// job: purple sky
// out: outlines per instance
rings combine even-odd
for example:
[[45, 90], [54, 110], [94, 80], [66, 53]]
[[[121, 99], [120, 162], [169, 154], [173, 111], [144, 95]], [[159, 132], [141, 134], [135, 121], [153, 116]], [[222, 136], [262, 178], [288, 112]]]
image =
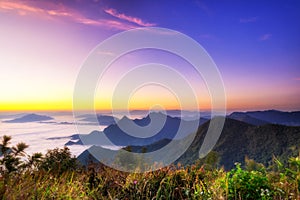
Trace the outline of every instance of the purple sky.
[[[300, 2], [296, 1], [169, 1], [111, 1], [103, 0], [85, 1], [81, 0], [73, 1], [68, 0], [46, 1], [12, 1], [0, 0], [0, 7], [0, 87], [1, 95], [0, 102], [1, 110], [58, 110], [71, 109], [74, 84], [81, 65], [92, 49], [102, 41], [116, 33], [134, 28], [152, 26], [167, 28], [182, 32], [200, 43], [207, 51], [216, 63], [222, 76], [226, 90], [228, 109], [241, 110], [269, 109], [300, 110]], [[157, 51], [146, 51], [136, 54], [134, 58], [125, 58], [123, 63], [115, 64], [115, 71], [124, 71], [130, 63], [150, 62], [152, 58], [166, 59], [168, 64], [176, 66], [181, 62], [163, 55], [160, 57]], [[172, 100], [161, 103], [169, 108], [176, 108], [176, 103], [173, 97], [161, 88], [150, 86], [137, 93], [132, 108], [142, 108], [140, 100], [147, 101], [144, 97], [148, 94], [157, 99], [163, 94]], [[112, 68], [112, 73], [106, 75], [107, 94], [110, 92], [109, 82], [119, 80]], [[206, 110], [209, 106], [208, 92], [203, 92], [200, 107]], [[193, 74], [193, 71], [182, 62], [178, 69], [184, 74]], [[109, 108], [108, 104], [103, 101], [99, 102], [99, 108]], [[199, 88], [203, 89], [202, 81], [199, 81]], [[103, 99], [109, 100], [109, 95], [104, 95]], [[150, 100], [146, 106], [154, 103]], [[192, 81], [195, 86], [198, 81]]]

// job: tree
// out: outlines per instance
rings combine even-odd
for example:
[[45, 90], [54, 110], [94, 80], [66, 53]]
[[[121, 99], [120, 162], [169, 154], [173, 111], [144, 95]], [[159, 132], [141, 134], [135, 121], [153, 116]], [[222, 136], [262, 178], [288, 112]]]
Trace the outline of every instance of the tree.
[[27, 168], [29, 170], [34, 170], [39, 169], [43, 160], [43, 154], [41, 153], [34, 153], [34, 154], [30, 156], [30, 154], [27, 158], [27, 163], [24, 163], [24, 168]]
[[2, 157], [0, 160], [0, 164], [5, 168], [1, 170], [1, 175], [10, 174], [11, 172], [15, 172], [21, 169], [22, 163], [24, 162], [20, 159], [26, 155], [26, 154], [24, 150], [29, 147], [28, 146], [28, 145], [22, 142], [17, 144], [16, 146], [9, 147], [10, 142], [12, 137], [5, 135], [2, 137], [2, 141], [0, 145], [0, 149]]
[[69, 148], [65, 147], [61, 149], [57, 148], [56, 148], [52, 150], [48, 150], [40, 166], [41, 169], [55, 173], [61, 174], [64, 172], [71, 170], [76, 170], [78, 166], [76, 158], [71, 156], [71, 154]]

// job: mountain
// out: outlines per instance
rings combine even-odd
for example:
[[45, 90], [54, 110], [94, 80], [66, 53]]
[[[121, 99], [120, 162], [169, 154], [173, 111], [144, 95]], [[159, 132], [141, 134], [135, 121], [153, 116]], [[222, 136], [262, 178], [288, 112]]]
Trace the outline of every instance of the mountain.
[[[234, 167], [237, 161], [243, 165], [246, 156], [254, 160], [267, 166], [271, 163], [273, 155], [282, 158], [292, 157], [300, 147], [300, 126], [289, 126], [272, 123], [289, 123], [296, 124], [297, 120], [297, 112], [263, 111], [256, 112], [234, 113], [225, 118], [225, 122], [220, 136], [216, 144], [212, 150], [218, 153], [220, 157], [219, 165], [228, 170]], [[178, 128], [179, 118], [175, 118], [167, 116], [165, 124], [169, 131], [163, 127], [161, 131], [163, 131], [152, 137], [146, 138], [131, 139], [132, 136], [125, 134], [116, 124], [108, 127], [101, 135], [110, 136], [110, 140], [116, 144], [122, 146], [130, 146], [131, 152], [152, 152], [161, 148], [173, 140], [179, 144], [183, 137], [178, 137], [172, 138], [172, 130]], [[201, 122], [197, 130], [196, 135], [192, 143], [187, 150], [175, 163], [181, 163], [187, 165], [195, 163], [199, 158], [199, 151], [207, 132], [211, 121]], [[146, 126], [150, 121], [150, 115], [142, 119], [132, 120], [140, 126]], [[127, 118], [123, 118], [117, 123], [122, 123], [126, 125], [131, 120]], [[159, 119], [164, 115], [160, 113], [154, 113], [154, 117]], [[170, 154], [175, 153], [179, 149], [170, 149]], [[97, 147], [94, 147], [93, 151], [97, 151]], [[163, 157], [167, 155], [159, 155]]]
[[160, 149], [171, 142], [171, 139], [163, 139], [161, 140], [160, 140], [152, 144], [143, 146], [142, 147], [140, 146], [131, 146], [133, 145], [126, 147], [125, 148], [131, 147], [130, 148], [131, 152], [139, 153], [143, 153], [143, 151], [147, 152], [147, 153], [156, 151], [156, 150]]
[[17, 118], [16, 118], [12, 120], [7, 120], [2, 122], [9, 123], [20, 123], [35, 122], [51, 120], [53, 120], [53, 118], [48, 116], [43, 115], [31, 114], [27, 114], [27, 115]]
[[[145, 118], [132, 120], [124, 116], [118, 123], [109, 126], [103, 131], [107, 138], [113, 143], [118, 146], [141, 146], [151, 144], [163, 139], [179, 139], [184, 137], [191, 133], [195, 132], [198, 126], [208, 120], [201, 118], [200, 120], [188, 121], [183, 120], [177, 117], [171, 117], [162, 113], [158, 112], [159, 113], [154, 112], [147, 115]], [[132, 124], [138, 125], [133, 127]], [[149, 123], [152, 125], [148, 127]], [[179, 126], [181, 127], [179, 132]], [[153, 135], [151, 134], [156, 133]]]
[[245, 113], [241, 112], [235, 112], [231, 114], [227, 117], [229, 118], [244, 122], [252, 125], [263, 125], [271, 123], [263, 120], [262, 120], [252, 117]]
[[95, 148], [97, 148], [97, 146], [93, 146], [88, 149], [82, 152], [77, 158], [77, 159], [81, 165], [86, 166], [92, 163], [99, 163], [99, 161], [90, 153], [90, 149], [91, 150]]
[[[218, 153], [220, 157], [219, 165], [224, 167], [227, 170], [232, 169], [237, 161], [243, 165], [246, 156], [254, 160], [267, 166], [272, 160], [273, 155], [284, 158], [294, 156], [295, 151], [300, 145], [300, 127], [289, 126], [270, 124], [256, 126], [243, 122], [229, 118], [226, 118], [223, 130], [218, 141], [212, 150]], [[175, 163], [179, 163], [186, 165], [194, 164], [199, 158], [199, 151], [207, 132], [210, 122], [208, 121], [199, 127], [192, 143], [187, 150]], [[130, 145], [131, 152], [152, 152], [163, 147], [171, 141], [170, 139], [163, 139], [152, 144], [144, 145]], [[89, 150], [87, 150], [79, 156], [81, 161], [87, 163], [88, 158], [93, 158], [94, 163], [98, 161], [89, 154]], [[95, 152], [101, 147], [93, 147]], [[169, 150], [176, 152], [177, 148]], [[180, 140], [174, 140], [179, 143], [180, 143]], [[166, 155], [159, 155], [163, 157]]]
[[97, 130], [93, 131], [89, 134], [80, 134], [72, 135], [70, 140], [66, 143], [65, 142], [65, 146], [78, 145], [110, 145], [104, 142], [105, 141], [103, 132], [97, 131], [95, 131]]
[[126, 117], [126, 116], [119, 120], [116, 124], [112, 124], [103, 130], [103, 132], [98, 131], [94, 131], [87, 135], [80, 134], [80, 139], [75, 141], [73, 140], [66, 143], [65, 145], [83, 144], [88, 145], [97, 145], [99, 146], [104, 145], [127, 146], [142, 146], [152, 144], [163, 139], [179, 139], [184, 137], [191, 133], [195, 132], [200, 124], [202, 124], [209, 120], [202, 118], [200, 120], [186, 121], [181, 119], [177, 117], [171, 117], [162, 113], [153, 112], [149, 114], [145, 117], [141, 119], [136, 119], [132, 120]]
[[[226, 118], [223, 130], [219, 139], [213, 149], [215, 151], [220, 155], [220, 165], [225, 167], [225, 169], [230, 169], [234, 167], [234, 163], [237, 162], [244, 164], [245, 155], [257, 162], [267, 165], [271, 162], [273, 155], [284, 157], [289, 157], [293, 153], [292, 149], [299, 147], [300, 143], [300, 127], [293, 127], [281, 125], [268, 124], [260, 126], [256, 126], [232, 119]], [[208, 128], [209, 122], [208, 122], [199, 127], [194, 141], [188, 149], [177, 161], [184, 164], [193, 164], [198, 158], [201, 145], [202, 144]]]
[[106, 125], [106, 126], [116, 123], [119, 119], [115, 117], [107, 115], [102, 115], [98, 114], [96, 119], [94, 116], [89, 116], [91, 115], [86, 116], [82, 119], [79, 120], [82, 121], [95, 123], [99, 123], [99, 125]]
[[268, 123], [284, 125], [291, 126], [300, 126], [300, 111], [288, 112], [279, 111], [275, 110], [268, 110], [264, 111], [258, 111], [238, 112], [233, 112], [230, 116], [229, 114], [229, 118], [235, 119], [256, 125], [260, 125]]

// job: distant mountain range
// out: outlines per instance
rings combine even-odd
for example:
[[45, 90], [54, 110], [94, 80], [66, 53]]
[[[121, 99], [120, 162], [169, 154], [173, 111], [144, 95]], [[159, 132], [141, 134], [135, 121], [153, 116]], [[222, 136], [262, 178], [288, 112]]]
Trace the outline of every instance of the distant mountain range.
[[[132, 120], [124, 116], [117, 124], [110, 125], [103, 131], [107, 138], [111, 141], [116, 145], [120, 146], [137, 145], [148, 145], [163, 139], [179, 139], [184, 137], [191, 133], [196, 131], [198, 126], [209, 120], [202, 118], [199, 120], [186, 121], [181, 119], [177, 117], [171, 117], [162, 113], [158, 112], [148, 114], [145, 118]], [[153, 126], [145, 128], [147, 126], [151, 124], [153, 119], [153, 121], [165, 122], [160, 129], [160, 127], [153, 127]], [[155, 135], [148, 137], [143, 138], [142, 136], [151, 135], [151, 133], [155, 133]], [[177, 131], [179, 131], [179, 126], [182, 126], [182, 130], [178, 135]], [[131, 126], [132, 121], [137, 127]], [[119, 127], [123, 127], [127, 130], [123, 130]], [[195, 128], [195, 124], [197, 125]], [[136, 137], [132, 135], [138, 136]], [[131, 135], [127, 134], [130, 133]]]
[[20, 117], [10, 120], [6, 120], [2, 122], [9, 123], [22, 123], [33, 122], [37, 122], [44, 121], [53, 120], [53, 118], [48, 116], [35, 114], [27, 114], [27, 115]]
[[[300, 127], [296, 125], [300, 123], [299, 112], [284, 112], [272, 110], [268, 111], [244, 112], [235, 112], [226, 117], [225, 123], [220, 137], [213, 149], [220, 155], [220, 165], [225, 167], [225, 169], [231, 169], [236, 161], [243, 164], [246, 156], [266, 165], [270, 163], [273, 155], [281, 157], [286, 157], [291, 156], [300, 145]], [[142, 149], [146, 149], [148, 153], [159, 149], [167, 144], [172, 140], [174, 136], [169, 130], [175, 130], [181, 120], [180, 118], [175, 118], [167, 116], [166, 121], [166, 129], [156, 135], [149, 138], [139, 138], [131, 139], [130, 135], [126, 134], [115, 124], [106, 128], [103, 133], [97, 132], [91, 134], [104, 134], [117, 145], [122, 146], [131, 146], [132, 152], [142, 152]], [[193, 142], [185, 153], [176, 161], [186, 165], [194, 163], [199, 157], [199, 151], [207, 131], [210, 121], [207, 119], [201, 119], [199, 128]], [[144, 126], [149, 123], [149, 116], [142, 119], [132, 120], [139, 126]], [[79, 160], [86, 162], [87, 158], [95, 158], [86, 151], [79, 156]], [[129, 118], [122, 118], [119, 122], [125, 124], [129, 122]], [[155, 112], [154, 116], [158, 118], [163, 114]], [[94, 146], [92, 150], [96, 151], [98, 147]], [[181, 138], [175, 138], [179, 143]], [[186, 125], [188, 126], [188, 121], [185, 121]], [[287, 124], [294, 126], [286, 126]]]
[[117, 118], [112, 116], [106, 115], [97, 114], [97, 118], [93, 116], [89, 115], [85, 115], [81, 120], [80, 118], [80, 121], [87, 122], [96, 123], [100, 125], [108, 125], [106, 126], [116, 123], [119, 119]]
[[284, 112], [276, 110], [267, 110], [265, 111], [259, 111], [239, 112], [234, 112], [228, 116], [229, 118], [234, 119], [248, 123], [254, 125], [273, 124], [277, 124], [291, 126], [300, 126], [300, 111], [290, 112]]
[[[197, 130], [198, 126], [209, 120], [204, 118], [200, 118], [200, 120], [193, 120], [189, 121], [183, 120], [177, 117], [171, 117], [162, 113], [158, 113], [154, 112], [149, 114], [145, 117], [141, 119], [136, 119], [132, 120], [126, 117], [124, 117], [115, 124], [110, 125], [101, 132], [99, 131], [94, 131], [87, 135], [80, 135], [80, 139], [76, 141], [72, 140], [66, 143], [66, 145], [82, 144], [91, 145], [109, 145], [112, 143], [117, 146], [140, 145], [148, 145], [156, 142], [163, 139], [180, 139]], [[105, 137], [109, 139], [111, 143], [105, 143]], [[150, 137], [144, 137], [148, 135]], [[152, 123], [156, 122], [156, 124]]]

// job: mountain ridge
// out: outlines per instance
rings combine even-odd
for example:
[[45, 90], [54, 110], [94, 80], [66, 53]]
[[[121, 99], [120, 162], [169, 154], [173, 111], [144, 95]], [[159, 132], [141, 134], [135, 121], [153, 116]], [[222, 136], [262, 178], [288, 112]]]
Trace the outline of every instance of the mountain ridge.
[[28, 114], [21, 117], [15, 118], [16, 119], [2, 121], [2, 122], [9, 123], [20, 123], [35, 122], [44, 121], [53, 120], [54, 118], [44, 115], [40, 115], [32, 113], [33, 114]]

